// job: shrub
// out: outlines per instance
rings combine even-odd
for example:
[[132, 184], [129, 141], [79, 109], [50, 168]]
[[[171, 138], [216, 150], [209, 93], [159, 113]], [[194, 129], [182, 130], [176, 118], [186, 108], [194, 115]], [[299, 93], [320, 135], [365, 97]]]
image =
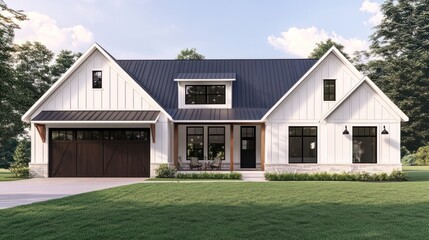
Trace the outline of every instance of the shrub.
[[29, 167], [26, 165], [22, 163], [12, 163], [9, 169], [16, 177], [23, 178], [28, 178], [29, 176]]
[[417, 152], [415, 153], [416, 161], [415, 160], [416, 165], [423, 166], [428, 166], [429, 164], [429, 145], [427, 146], [425, 146], [418, 148]]
[[242, 177], [241, 173], [234, 172], [228, 173], [212, 173], [204, 172], [202, 173], [178, 173], [176, 177], [178, 178], [185, 179], [231, 179], [238, 180], [242, 179]]
[[31, 155], [31, 147], [30, 142], [26, 139], [22, 139], [24, 140], [20, 140], [15, 150], [13, 157], [15, 163], [18, 164], [22, 164], [26, 166], [28, 166], [29, 161], [30, 163]]
[[362, 173], [346, 173], [348, 172], [340, 173], [334, 173], [332, 174], [324, 172], [320, 173], [290, 173], [286, 172], [278, 173], [271, 173], [269, 172], [265, 173], [265, 178], [270, 181], [407, 181], [409, 176], [404, 172], [396, 170], [389, 174], [383, 173], [376, 174]]
[[407, 165], [412, 166], [416, 164], [416, 155], [414, 154], [409, 154], [405, 156], [401, 159], [401, 163], [404, 165]]
[[159, 168], [155, 170], [157, 175], [156, 178], [174, 178], [176, 173], [176, 169], [175, 168], [171, 168], [168, 164], [160, 164]]

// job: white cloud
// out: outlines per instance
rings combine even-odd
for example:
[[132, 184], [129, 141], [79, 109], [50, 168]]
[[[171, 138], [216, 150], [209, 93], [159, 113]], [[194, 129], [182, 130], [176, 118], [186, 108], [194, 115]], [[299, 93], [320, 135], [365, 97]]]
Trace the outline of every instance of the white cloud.
[[322, 29], [319, 29], [314, 26], [307, 28], [298, 28], [294, 27], [290, 28], [285, 32], [281, 32], [280, 36], [276, 36], [272, 35], [268, 37], [268, 43], [276, 48], [281, 50], [287, 53], [295, 55], [299, 57], [308, 57], [312, 50], [316, 47], [316, 43], [330, 39], [344, 46], [344, 51], [351, 55], [356, 51], [367, 50], [369, 45], [367, 41], [355, 38], [346, 38], [341, 36], [334, 32], [330, 33]]
[[368, 19], [369, 20], [364, 22], [365, 25], [375, 26], [380, 24], [382, 20], [383, 16], [383, 15], [380, 9], [381, 8], [379, 3], [375, 2], [371, 2], [371, 0], [365, 0], [362, 4], [360, 10], [360, 11], [365, 12], [371, 14], [371, 17]]
[[28, 19], [30, 20], [24, 21], [20, 24], [21, 29], [16, 31], [15, 42], [18, 43], [22, 43], [28, 41], [38, 41], [47, 46], [51, 50], [57, 53], [62, 49], [66, 49], [74, 51], [82, 51], [89, 47], [89, 46], [94, 40], [93, 33], [82, 25], [77, 25], [69, 27], [62, 27], [58, 26], [55, 20], [46, 15], [35, 12], [27, 12]]

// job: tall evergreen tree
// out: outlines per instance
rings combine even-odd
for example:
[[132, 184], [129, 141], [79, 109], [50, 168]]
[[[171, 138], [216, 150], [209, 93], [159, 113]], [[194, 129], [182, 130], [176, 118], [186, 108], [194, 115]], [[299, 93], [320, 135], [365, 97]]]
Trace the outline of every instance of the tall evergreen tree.
[[316, 43], [316, 46], [311, 53], [310, 52], [309, 58], [319, 59], [320, 58], [333, 46], [334, 46], [349, 60], [351, 60], [348, 54], [343, 51], [344, 50], [344, 46], [341, 44], [335, 42], [331, 39], [327, 39], [326, 41], [322, 41], [318, 43]]
[[380, 25], [376, 26], [374, 34], [371, 37], [371, 49], [373, 54], [382, 60], [371, 61], [371, 67], [370, 76], [405, 113], [409, 116], [410, 120], [408, 123], [404, 123], [402, 129], [402, 144], [408, 151], [413, 151], [429, 142], [429, 24], [429, 0], [387, 0], [382, 5], [382, 10], [384, 17]]
[[27, 42], [20, 45], [15, 45], [15, 57], [14, 61], [15, 65], [15, 75], [16, 79], [15, 83], [20, 91], [16, 93], [15, 103], [16, 109], [20, 114], [24, 114], [48, 89], [52, 85], [53, 81], [51, 74], [50, 63], [53, 58], [53, 53], [42, 44], [38, 42]]
[[23, 12], [11, 9], [7, 6], [3, 0], [0, 0], [0, 151], [2, 156], [8, 156], [8, 154], [3, 152], [4, 147], [7, 141], [9, 141], [22, 132], [23, 126], [20, 121], [21, 115], [14, 109], [14, 105], [13, 101], [15, 97], [14, 73], [12, 64], [13, 62], [12, 54], [13, 50], [13, 45], [14, 31], [19, 28], [17, 23], [27, 19]]
[[54, 82], [60, 78], [73, 64], [73, 63], [83, 54], [79, 52], [77, 53], [73, 53], [72, 51], [68, 50], [61, 50], [61, 51], [56, 57], [55, 62], [51, 67], [51, 75], [53, 79], [53, 83]]

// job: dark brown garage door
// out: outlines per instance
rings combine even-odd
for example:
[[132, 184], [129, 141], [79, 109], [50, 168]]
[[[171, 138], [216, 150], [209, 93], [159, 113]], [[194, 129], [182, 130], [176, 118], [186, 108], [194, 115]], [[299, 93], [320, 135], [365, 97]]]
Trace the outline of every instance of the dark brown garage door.
[[51, 129], [49, 132], [49, 177], [149, 177], [150, 171], [150, 142], [149, 129]]

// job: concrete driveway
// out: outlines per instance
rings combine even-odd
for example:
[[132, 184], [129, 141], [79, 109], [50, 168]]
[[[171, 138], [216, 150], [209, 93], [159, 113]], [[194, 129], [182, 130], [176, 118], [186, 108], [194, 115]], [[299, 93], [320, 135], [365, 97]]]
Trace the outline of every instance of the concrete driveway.
[[32, 179], [4, 182], [0, 182], [0, 209], [8, 208], [23, 205], [54, 199], [61, 198], [72, 195], [104, 189], [132, 184], [141, 182], [145, 180], [144, 178], [36, 178]]

